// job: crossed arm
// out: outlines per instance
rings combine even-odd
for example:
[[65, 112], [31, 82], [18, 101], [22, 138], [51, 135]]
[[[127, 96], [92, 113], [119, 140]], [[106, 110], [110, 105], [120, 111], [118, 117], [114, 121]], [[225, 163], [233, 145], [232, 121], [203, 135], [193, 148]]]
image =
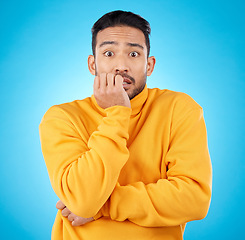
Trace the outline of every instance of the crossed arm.
[[[130, 101], [128, 96], [126, 92], [124, 91], [123, 86], [123, 78], [119, 75], [115, 76], [115, 75], [111, 73], [107, 74], [103, 72], [100, 76], [96, 76], [94, 82], [94, 95], [98, 104], [101, 108], [107, 108], [118, 105], [120, 106], [124, 106], [130, 108]], [[62, 211], [62, 214], [65, 218], [66, 216], [73, 226], [79, 226], [94, 220], [94, 218], [93, 217], [87, 218], [80, 217], [71, 212], [65, 204], [60, 200], [56, 203], [56, 208]]]
[[[209, 205], [211, 193], [211, 169], [209, 156], [206, 143], [206, 138], [204, 122], [201, 109], [196, 108], [184, 116], [180, 121], [173, 123], [172, 136], [169, 149], [163, 164], [168, 166], [167, 179], [160, 179], [155, 183], [145, 184], [142, 182], [136, 182], [123, 186], [117, 184], [106, 203], [100, 211], [101, 216], [109, 217], [113, 220], [118, 221], [123, 221], [127, 219], [132, 222], [141, 226], [150, 227], [173, 226], [179, 225], [189, 221], [205, 218]], [[73, 224], [77, 221], [82, 222], [88, 219], [76, 218]], [[69, 218], [72, 220], [74, 216], [72, 214]], [[63, 214], [67, 214], [65, 210]], [[68, 215], [72, 213], [68, 212]]]
[[[141, 226], [155, 227], [160, 226], [175, 226], [193, 220], [202, 218], [206, 215], [209, 204], [211, 192], [211, 171], [205, 136], [205, 128], [204, 123], [200, 109], [196, 109], [173, 127], [171, 145], [165, 161], [168, 168], [167, 179], [161, 179], [156, 183], [145, 185], [141, 182], [125, 186], [117, 186], [118, 174], [114, 176], [115, 171], [115, 165], [111, 166], [112, 162], [108, 161], [110, 154], [106, 153], [105, 149], [115, 147], [118, 141], [111, 142], [110, 135], [106, 136], [108, 125], [99, 126], [99, 132], [94, 133], [88, 144], [91, 150], [85, 153], [80, 161], [70, 162], [64, 158], [64, 166], [58, 161], [50, 169], [51, 182], [58, 196], [62, 201], [57, 202], [57, 208], [62, 210], [62, 215], [68, 218], [73, 226], [78, 226], [94, 220], [93, 217], [97, 218], [98, 211], [101, 216], [107, 216], [116, 221], [123, 221], [127, 219]], [[116, 89], [109, 90], [105, 86], [106, 91], [102, 90], [96, 93], [96, 88], [94, 91], [97, 103], [105, 108], [112, 106], [106, 105], [104, 99], [109, 99], [109, 95], [115, 98], [109, 102], [115, 104], [116, 100], [121, 93], [122, 99], [115, 105], [120, 105], [127, 100], [126, 95]], [[96, 179], [106, 177], [106, 183], [112, 186], [107, 189], [101, 187], [109, 187], [105, 184], [99, 185], [99, 189], [99, 193], [83, 184], [82, 177], [85, 178], [91, 173], [84, 172], [83, 168], [87, 171], [93, 171], [93, 176], [91, 184], [97, 185]], [[128, 157], [126, 153], [125, 137], [120, 137], [121, 145], [117, 146], [120, 151], [118, 157], [124, 154], [124, 159], [120, 160], [122, 162], [116, 171], [120, 172], [120, 170], [126, 161]], [[59, 155], [63, 157], [70, 152], [70, 148], [75, 145], [73, 141], [66, 149], [62, 146], [57, 150], [64, 151]], [[100, 202], [92, 197], [93, 203], [89, 205], [92, 195], [91, 191], [99, 196]], [[198, 140], [200, 142], [199, 147], [193, 151], [193, 147]], [[102, 136], [104, 147], [99, 149], [100, 144], [98, 144]], [[104, 168], [107, 172], [103, 175], [97, 170]], [[80, 152], [86, 148], [82, 149], [75, 149], [79, 157]], [[65, 132], [65, 137], [70, 136], [70, 132]], [[113, 184], [107, 177], [113, 177]], [[53, 142], [51, 146], [57, 146], [57, 142]], [[98, 96], [104, 96], [102, 102]], [[125, 134], [125, 129], [123, 127], [121, 133]], [[114, 120], [118, 114], [113, 114]], [[118, 131], [113, 137], [118, 137]], [[112, 118], [105, 120], [111, 122]], [[75, 191], [80, 196], [74, 195]], [[72, 156], [66, 156], [68, 160]], [[57, 122], [54, 123], [55, 127], [57, 127]], [[63, 141], [66, 145], [68, 141]], [[83, 166], [78, 164], [88, 164]], [[106, 207], [101, 207], [106, 203]], [[92, 206], [92, 211], [88, 206]], [[81, 146], [80, 143], [75, 146]]]

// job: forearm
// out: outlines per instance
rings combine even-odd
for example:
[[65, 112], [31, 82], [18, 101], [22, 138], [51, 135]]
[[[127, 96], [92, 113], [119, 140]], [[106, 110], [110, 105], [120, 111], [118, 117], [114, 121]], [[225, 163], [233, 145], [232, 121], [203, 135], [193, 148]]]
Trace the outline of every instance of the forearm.
[[200, 185], [190, 180], [185, 182], [185, 180], [178, 180], [174, 183], [166, 180], [160, 180], [156, 183], [145, 185], [141, 182], [136, 183], [125, 186], [117, 186], [114, 190], [107, 205], [106, 209], [102, 210], [102, 214], [105, 216], [109, 216], [112, 220], [120, 221], [124, 221], [127, 219], [141, 226], [149, 227], [175, 226], [190, 221], [204, 218], [207, 213], [210, 201], [211, 190], [207, 185], [203, 190]]
[[[46, 162], [52, 186], [57, 195], [71, 211], [77, 215], [84, 217], [93, 217], [108, 199], [114, 188], [118, 178], [121, 169], [127, 161], [129, 154], [126, 145], [128, 135], [127, 131], [130, 113], [130, 108], [129, 110], [119, 107], [108, 109], [107, 116], [103, 118], [102, 122], [98, 127], [97, 131], [92, 134], [89, 139], [86, 146], [70, 127], [65, 127], [65, 129], [59, 129], [61, 124], [63, 128], [64, 122], [60, 123], [58, 119], [52, 120], [46, 119], [40, 126], [40, 132], [44, 157]], [[61, 136], [55, 136], [50, 132], [55, 132], [55, 134], [61, 134]]]
[[161, 163], [161, 171], [167, 171], [163, 174], [167, 179], [159, 179], [157, 182], [146, 184], [139, 182], [132, 183], [125, 186], [117, 185], [112, 194], [109, 200], [102, 209], [102, 214], [118, 221], [123, 221], [127, 219], [142, 226], [156, 227], [161, 226], [172, 226], [182, 224], [188, 221], [203, 218], [207, 213], [211, 196], [211, 164], [207, 146], [206, 131], [204, 121], [202, 115], [202, 110], [197, 108], [183, 115], [182, 119], [175, 124], [172, 124], [173, 128], [168, 150]]

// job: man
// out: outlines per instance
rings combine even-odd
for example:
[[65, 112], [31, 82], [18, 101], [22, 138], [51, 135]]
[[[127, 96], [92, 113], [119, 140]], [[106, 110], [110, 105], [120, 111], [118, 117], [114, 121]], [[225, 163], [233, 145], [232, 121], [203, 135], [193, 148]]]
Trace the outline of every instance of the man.
[[89, 98], [51, 107], [44, 116], [40, 125], [40, 134], [43, 154], [45, 159], [52, 186], [60, 200], [57, 204], [58, 211], [52, 233], [52, 239], [182, 239], [186, 222], [204, 218], [208, 211], [211, 195], [211, 165], [207, 145], [206, 130], [201, 107], [186, 94], [165, 90], [147, 88], [146, 79], [153, 71], [155, 63], [155, 57], [149, 57], [150, 47], [149, 39], [150, 29], [149, 23], [144, 19], [130, 12], [116, 11], [106, 14], [95, 23], [92, 29], [92, 41], [93, 55], [88, 56], [88, 69], [95, 76], [94, 83], [94, 94]]

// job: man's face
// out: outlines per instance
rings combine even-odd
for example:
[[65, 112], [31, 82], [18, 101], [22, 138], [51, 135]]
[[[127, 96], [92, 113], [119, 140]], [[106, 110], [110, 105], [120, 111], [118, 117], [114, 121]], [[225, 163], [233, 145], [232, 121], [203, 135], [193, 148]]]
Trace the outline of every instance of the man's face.
[[[124, 77], [124, 81], [123, 86], [128, 95], [130, 99], [134, 98], [137, 95], [142, 91], [146, 83], [146, 79], [152, 72], [154, 67], [155, 61], [155, 57], [147, 58], [147, 48], [145, 42], [145, 37], [142, 31], [136, 28], [125, 26], [117, 26], [115, 27], [109, 27], [99, 32], [98, 32], [96, 40], [95, 56], [90, 56], [92, 59], [92, 63], [94, 67], [94, 73], [99, 76], [102, 73], [112, 73], [116, 75], [119, 74]], [[90, 59], [88, 63], [91, 63]], [[89, 71], [93, 74], [93, 72]]]

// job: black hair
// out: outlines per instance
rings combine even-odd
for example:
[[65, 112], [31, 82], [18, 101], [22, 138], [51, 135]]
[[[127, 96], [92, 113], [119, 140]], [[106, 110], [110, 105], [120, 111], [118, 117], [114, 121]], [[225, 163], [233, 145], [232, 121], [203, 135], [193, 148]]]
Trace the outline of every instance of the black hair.
[[151, 28], [149, 22], [147, 21], [139, 15], [126, 11], [116, 10], [118, 11], [113, 11], [108, 13], [104, 15], [98, 20], [96, 21], [91, 30], [92, 32], [92, 47], [93, 55], [95, 55], [96, 39], [98, 32], [104, 30], [105, 28], [119, 26], [128, 26], [136, 28], [142, 31], [145, 37], [145, 40], [147, 48], [147, 55], [149, 58], [150, 48], [150, 43], [149, 36], [151, 32]]

